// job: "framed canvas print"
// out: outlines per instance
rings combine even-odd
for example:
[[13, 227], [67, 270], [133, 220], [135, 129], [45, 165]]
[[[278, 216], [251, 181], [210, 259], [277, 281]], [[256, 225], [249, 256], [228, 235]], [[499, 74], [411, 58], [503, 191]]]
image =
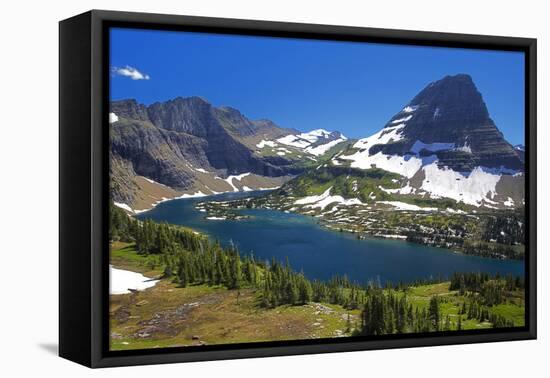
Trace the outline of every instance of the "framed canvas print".
[[536, 338], [536, 179], [535, 175], [536, 41], [531, 39], [100, 11], [92, 11], [60, 22], [60, 356], [95, 367], [528, 339]]

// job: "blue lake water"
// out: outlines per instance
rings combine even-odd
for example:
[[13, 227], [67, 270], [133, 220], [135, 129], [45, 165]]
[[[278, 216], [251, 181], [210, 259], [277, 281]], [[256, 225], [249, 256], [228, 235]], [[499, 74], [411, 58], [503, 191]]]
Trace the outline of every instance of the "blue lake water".
[[206, 213], [200, 212], [193, 207], [198, 202], [208, 200], [226, 200], [258, 195], [256, 192], [223, 194], [206, 198], [181, 199], [161, 203], [155, 208], [138, 216], [139, 219], [151, 219], [155, 221], [187, 226], [202, 232], [226, 245], [233, 242], [243, 254], [252, 252], [257, 259], [270, 260], [273, 256], [276, 260], [283, 261], [288, 257], [291, 266], [298, 271], [303, 270], [306, 276], [312, 279], [326, 280], [337, 274], [342, 275], [346, 274], [351, 280], [363, 283], [374, 281], [409, 282], [416, 279], [425, 279], [450, 276], [452, 272], [483, 272], [520, 275], [524, 275], [524, 262], [520, 261], [491, 259], [465, 255], [441, 248], [437, 248], [396, 240], [365, 239], [360, 241], [352, 234], [330, 231], [317, 224], [316, 218], [266, 209], [244, 210], [240, 213], [250, 215], [254, 218], [242, 220], [205, 220]]

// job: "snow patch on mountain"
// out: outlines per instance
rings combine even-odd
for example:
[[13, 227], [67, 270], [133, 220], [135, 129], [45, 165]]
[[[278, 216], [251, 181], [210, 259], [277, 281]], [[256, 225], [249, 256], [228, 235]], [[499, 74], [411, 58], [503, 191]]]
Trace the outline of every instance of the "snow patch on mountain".
[[[419, 189], [430, 193], [433, 198], [439, 198], [444, 197], [475, 206], [487, 205], [489, 203], [497, 204], [490, 200], [496, 193], [496, 186], [503, 174], [515, 175], [519, 172], [503, 167], [497, 168], [477, 167], [470, 173], [457, 172], [447, 167], [439, 167], [436, 152], [448, 150], [460, 150], [466, 152], [471, 152], [470, 147], [466, 144], [457, 148], [455, 143], [440, 142], [432, 143], [427, 143], [417, 140], [406, 155], [387, 155], [380, 151], [375, 154], [370, 154], [371, 147], [378, 144], [386, 144], [401, 140], [403, 137], [401, 133], [406, 124], [402, 124], [384, 128], [370, 137], [358, 140], [354, 145], [359, 151], [351, 155], [339, 156], [339, 159], [351, 161], [351, 167], [362, 169], [378, 168], [404, 176], [410, 179], [422, 170], [424, 175], [424, 179]], [[390, 189], [380, 188], [385, 192], [393, 194], [412, 194], [417, 190], [408, 183], [404, 187], [396, 189]], [[427, 156], [420, 156], [419, 154], [422, 150], [432, 152]]]
[[496, 194], [496, 186], [501, 177], [500, 172], [482, 167], [476, 167], [471, 173], [460, 173], [446, 167], [439, 167], [436, 162], [423, 167], [425, 178], [420, 188], [432, 194], [432, 196], [449, 198], [479, 207], [483, 204], [483, 201], [489, 202], [489, 195], [492, 199]]
[[[411, 154], [403, 156], [395, 155], [387, 155], [381, 152], [371, 155], [370, 150], [374, 145], [391, 143], [403, 139], [402, 130], [406, 125], [403, 123], [396, 126], [386, 127], [369, 137], [358, 140], [353, 147], [359, 149], [355, 154], [349, 155], [339, 156], [339, 159], [347, 160], [351, 161], [351, 167], [362, 169], [369, 169], [374, 167], [386, 170], [390, 172], [397, 173], [408, 178], [412, 178], [423, 165], [429, 164], [436, 160], [435, 155], [425, 157], [421, 157]], [[454, 144], [435, 143], [429, 145], [419, 141], [415, 144], [419, 152], [423, 146], [437, 150], [441, 148], [453, 148]]]
[[200, 192], [202, 191], [197, 191], [197, 192], [190, 194], [183, 194], [180, 196], [176, 197], [176, 199], [196, 198], [203, 197], [207, 196], [207, 194]]
[[396, 124], [409, 121], [411, 118], [412, 120], [413, 115], [410, 115], [403, 118], [396, 119], [390, 122], [393, 124]]
[[508, 207], [513, 207], [514, 205], [514, 200], [510, 197], [508, 197], [506, 201], [503, 204]]
[[333, 147], [346, 140], [348, 138], [342, 137], [327, 143], [313, 147], [309, 147], [305, 149], [305, 151], [313, 155], [318, 156], [325, 154], [327, 152]]
[[346, 159], [353, 160], [351, 167], [355, 168], [366, 169], [377, 168], [402, 175], [408, 178], [412, 178], [423, 165], [425, 160], [427, 160], [431, 157], [421, 158], [411, 155], [404, 156], [392, 155], [387, 155], [380, 152], [371, 156], [359, 152], [353, 155], [340, 157], [340, 159]]
[[226, 178], [227, 179], [221, 179], [227, 182], [232, 188], [234, 192], [238, 192], [240, 190], [234, 185], [233, 180], [235, 179], [240, 182], [243, 178], [251, 174], [250, 172], [241, 174], [237, 175], [231, 175]]
[[287, 135], [276, 140], [278, 143], [298, 148], [303, 149], [312, 154], [317, 156], [322, 154], [335, 145], [348, 139], [342, 135], [339, 138], [334, 140], [339, 140], [339, 143], [334, 143], [324, 151], [321, 147], [334, 141], [330, 141], [327, 143], [321, 143], [326, 139], [330, 139], [333, 133], [323, 129], [317, 129], [312, 131], [295, 135]]
[[412, 204], [410, 204], [398, 201], [379, 201], [376, 203], [380, 204], [384, 204], [392, 206], [398, 210], [419, 211], [437, 211], [438, 209], [439, 208], [431, 207], [422, 207]]
[[130, 206], [124, 203], [114, 202], [114, 205], [120, 208], [128, 211], [129, 212], [133, 213], [134, 211]]
[[432, 143], [426, 144], [419, 140], [417, 140], [413, 145], [411, 148], [411, 152], [418, 154], [422, 149], [427, 150], [431, 152], [435, 152], [439, 151], [448, 150], [455, 148], [455, 144], [453, 143]]
[[465, 152], [470, 154], [472, 153], [472, 149], [471, 148], [468, 144], [464, 144], [463, 146], [457, 147], [455, 149], [456, 151], [460, 151]]
[[314, 203], [324, 199], [330, 196], [330, 192], [332, 188], [333, 187], [330, 187], [324, 192], [320, 195], [318, 195], [308, 196], [300, 199], [294, 202], [296, 204], [301, 205]]
[[[359, 149], [366, 149], [368, 150], [358, 153], [364, 154], [365, 151], [367, 155], [371, 147], [377, 144], [386, 144], [390, 142], [395, 142], [403, 139], [401, 132], [405, 125], [404, 123], [398, 125], [384, 128], [378, 132], [366, 138], [360, 139], [355, 143], [353, 147]], [[352, 160], [356, 159], [349, 159], [349, 156], [342, 156], [342, 158]]]
[[330, 193], [333, 187], [330, 187], [324, 192], [320, 195], [308, 196], [300, 199], [294, 202], [294, 204], [303, 205], [307, 205], [304, 207], [313, 208], [319, 208], [322, 210], [331, 204], [335, 203], [346, 206], [359, 205], [363, 204], [360, 200], [356, 198], [346, 199], [339, 195], [335, 195], [331, 196]]
[[109, 123], [111, 124], [116, 122], [119, 121], [119, 117], [114, 113], [113, 112], [109, 113]]
[[417, 111], [418, 106], [407, 106], [401, 110], [403, 111], [401, 112], [406, 113], [411, 113], [415, 111], [416, 109]]
[[264, 148], [266, 146], [274, 148], [277, 144], [275, 142], [267, 140], [262, 140], [255, 146], [258, 148]]

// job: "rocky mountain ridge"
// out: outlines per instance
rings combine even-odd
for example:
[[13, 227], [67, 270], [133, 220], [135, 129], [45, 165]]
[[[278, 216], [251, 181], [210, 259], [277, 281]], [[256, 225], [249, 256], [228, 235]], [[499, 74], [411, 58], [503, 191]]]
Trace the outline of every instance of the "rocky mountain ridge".
[[[150, 207], [160, 201], [180, 195], [205, 195], [231, 191], [242, 191], [277, 187], [297, 174], [303, 172], [307, 165], [316, 162], [326, 151], [320, 152], [324, 145], [329, 145], [329, 149], [345, 139], [341, 134], [317, 130], [311, 135], [280, 127], [268, 119], [250, 120], [236, 109], [229, 107], [216, 107], [201, 97], [177, 98], [173, 100], [146, 106], [134, 100], [111, 101], [110, 116], [111, 191], [114, 202], [138, 211]], [[278, 143], [273, 141], [298, 138], [303, 138], [305, 134], [310, 136], [308, 147], [304, 147], [281, 144], [273, 149], [267, 145]]]

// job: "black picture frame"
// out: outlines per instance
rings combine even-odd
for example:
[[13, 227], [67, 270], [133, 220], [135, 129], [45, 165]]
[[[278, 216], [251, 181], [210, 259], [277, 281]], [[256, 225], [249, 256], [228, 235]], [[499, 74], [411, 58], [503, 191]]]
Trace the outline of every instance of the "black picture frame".
[[[535, 339], [537, 334], [536, 291], [536, 39], [351, 27], [138, 13], [93, 10], [60, 22], [59, 94], [59, 186], [59, 356], [90, 367], [102, 367], [290, 355], [395, 348]], [[108, 256], [108, 171], [109, 46], [108, 29], [115, 26], [165, 30], [199, 31], [213, 33], [350, 41], [374, 42], [406, 45], [439, 46], [491, 50], [520, 51], [525, 53], [525, 77], [526, 207], [527, 231], [525, 269], [526, 295], [526, 326], [521, 328], [447, 332], [334, 339], [308, 340], [124, 351], [109, 352], [108, 321]]]

